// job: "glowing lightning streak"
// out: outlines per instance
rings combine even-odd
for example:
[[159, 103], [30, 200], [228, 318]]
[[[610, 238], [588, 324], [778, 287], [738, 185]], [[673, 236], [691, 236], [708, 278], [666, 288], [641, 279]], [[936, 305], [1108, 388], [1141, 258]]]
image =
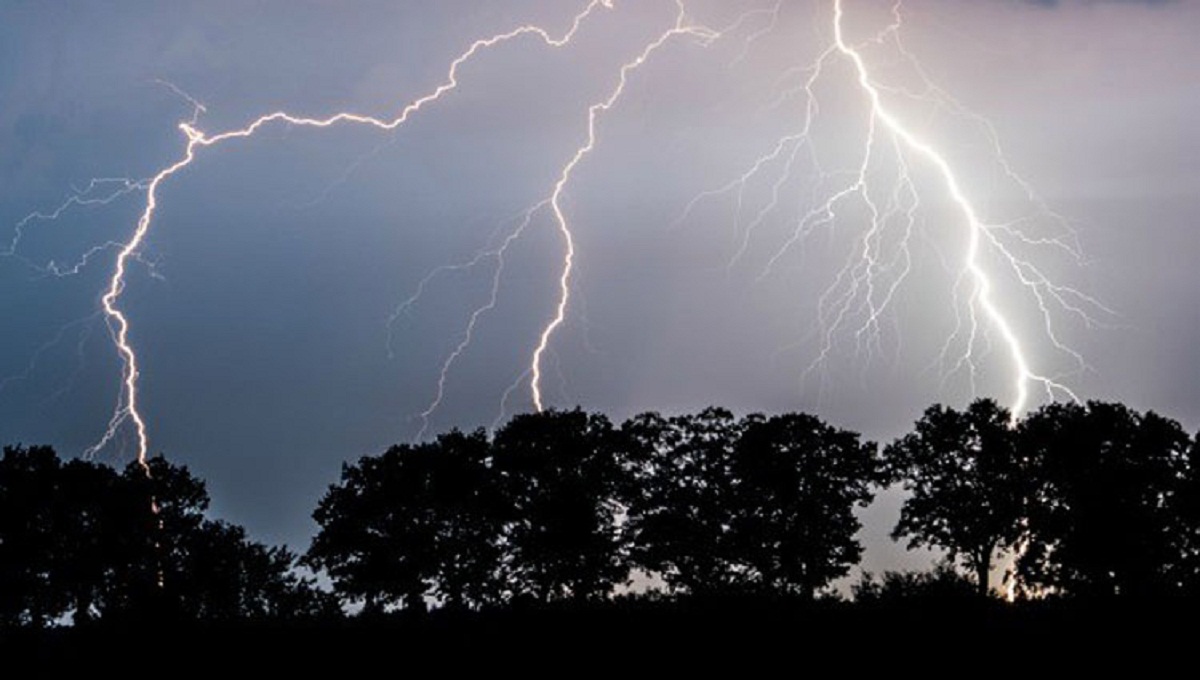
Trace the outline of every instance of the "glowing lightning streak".
[[[40, 265], [18, 253], [25, 234], [25, 229], [33, 222], [52, 222], [57, 220], [71, 208], [108, 205], [127, 195], [148, 188], [145, 180], [137, 181], [126, 178], [94, 178], [84, 187], [78, 190], [50, 212], [32, 212], [16, 223], [11, 240], [6, 248], [0, 251], [0, 257], [12, 257], [20, 260], [38, 272], [61, 277], [76, 273], [87, 263], [91, 256], [102, 250], [119, 245], [114, 243], [109, 243], [91, 248], [79, 258], [76, 264], [65, 268], [53, 261]], [[115, 189], [103, 195], [96, 195], [98, 188], [109, 185], [117, 185]]]
[[[1011, 418], [1010, 424], [1014, 425], [1027, 406], [1029, 382], [1041, 382], [1051, 394], [1056, 387], [1078, 402], [1078, 397], [1068, 388], [1046, 377], [1035, 374], [1030, 368], [1019, 338], [1005, 315], [991, 298], [992, 282], [979, 260], [981, 242], [986, 237], [1002, 258], [1008, 262], [1021, 284], [1033, 292], [1046, 324], [1046, 332], [1053, 345], [1066, 351], [1082, 363], [1082, 358], [1059, 341], [1051, 326], [1045, 300], [1039, 286], [1044, 286], [1066, 308], [1087, 320], [1087, 316], [1079, 308], [1061, 299], [1060, 290], [1104, 309], [1098, 302], [1073, 290], [1053, 286], [1041, 274], [1012, 255], [981, 220], [962, 189], [947, 160], [926, 142], [918, 139], [908, 130], [884, 107], [878, 90], [872, 83], [861, 55], [846, 43], [842, 31], [842, 1], [835, 0], [835, 39], [838, 50], [851, 59], [857, 71], [859, 84], [867, 93], [872, 105], [872, 116], [882, 122], [894, 135], [932, 163], [940, 173], [953, 201], [958, 205], [967, 221], [969, 240], [965, 259], [966, 269], [975, 283], [974, 298], [999, 332], [1008, 349], [1015, 368], [1015, 384], [1016, 396], [1010, 408]], [[1015, 176], [1001, 154], [1000, 161], [1006, 173], [1031, 195], [1028, 186]], [[1017, 580], [1013, 578], [1008, 580], [1005, 596], [1010, 602], [1016, 598]], [[896, 22], [887, 30], [894, 30], [899, 24], [898, 4], [893, 10]], [[1014, 561], [1024, 555], [1025, 545], [1020, 545], [1015, 551]], [[1029, 238], [1017, 232], [1017, 237], [1029, 244]], [[972, 343], [976, 323], [972, 313]], [[994, 139], [994, 132], [989, 125], [987, 129]], [[1060, 241], [1050, 240], [1056, 245], [1063, 246]], [[1002, 230], [1013, 233], [1011, 229], [1001, 226]], [[971, 348], [969, 343], [967, 357]]]
[[344, 122], [368, 125], [383, 130], [394, 130], [407, 122], [410, 116], [458, 87], [458, 69], [482, 50], [530, 33], [541, 38], [548, 46], [557, 48], [569, 43], [587, 17], [599, 7], [611, 8], [611, 0], [591, 0], [584, 10], [575, 16], [570, 28], [561, 38], [553, 38], [543, 27], [524, 25], [505, 33], [476, 41], [451, 63], [445, 80], [430, 93], [407, 104], [396, 117], [390, 120], [343, 112], [324, 118], [297, 117], [282, 111], [262, 116], [243, 128], [209, 136], [196, 128], [196, 115], [202, 108], [198, 105], [192, 119], [178, 124], [188, 141], [182, 158], [160, 171], [148, 182], [146, 204], [132, 237], [122, 245], [107, 289], [101, 299], [101, 304], [123, 364], [123, 374], [121, 396], [102, 438], [84, 452], [91, 456], [112, 441], [121, 425], [128, 421], [133, 423], [138, 444], [137, 461], [149, 474], [147, 425], [139, 407], [138, 382], [140, 371], [137, 355], [129, 339], [130, 321], [117, 305], [126, 286], [125, 277], [129, 260], [135, 258], [149, 231], [158, 205], [158, 191], [163, 182], [192, 163], [199, 148], [214, 146], [229, 140], [250, 137], [265, 125], [279, 121], [298, 126], [325, 128]]
[[1010, 407], [1014, 419], [1024, 412], [1029, 398], [1029, 382], [1039, 382], [1049, 389], [1056, 388], [1076, 398], [1069, 389], [1051, 379], [1034, 373], [1031, 369], [1020, 339], [1005, 314], [992, 299], [993, 283], [979, 259], [981, 241], [988, 236], [988, 226], [981, 221], [948, 162], [936, 149], [910, 132], [883, 104], [879, 91], [872, 82], [864, 60], [858, 51], [845, 41], [842, 26], [843, 11], [842, 0], [835, 0], [834, 32], [837, 50], [852, 61], [856, 69], [859, 84], [871, 101], [871, 115], [911, 149], [927, 159], [939, 172], [951, 197], [965, 217], [969, 234], [969, 240], [965, 257], [966, 268], [975, 284], [974, 298], [998, 332], [1008, 349], [1015, 371], [1013, 382], [1016, 395]]
[[[1052, 318], [1051, 303], [1092, 327], [1091, 309], [1112, 312], [1081, 291], [1051, 282], [1032, 262], [1021, 258], [1005, 243], [1010, 239], [1019, 246], [1057, 248], [1079, 261], [1079, 248], [1061, 236], [1030, 235], [1024, 228], [1031, 216], [996, 225], [983, 222], [946, 158], [929, 143], [917, 137], [883, 102], [885, 92], [945, 108], [978, 124], [995, 153], [995, 161], [1004, 176], [1015, 183], [1040, 214], [1074, 237], [1069, 224], [1036, 197], [1027, 183], [1014, 172], [1000, 148], [995, 129], [983, 118], [971, 113], [935, 86], [900, 41], [901, 3], [892, 4], [893, 21], [867, 42], [874, 45], [891, 44], [914, 69], [924, 84], [924, 93], [880, 85], [871, 78], [863, 53], [844, 38], [842, 1], [834, 0], [832, 20], [835, 38], [808, 67], [789, 69], [788, 74], [805, 74], [802, 84], [788, 92], [806, 95], [801, 131], [780, 138], [773, 150], [757, 159], [749, 169], [723, 187], [700, 194], [684, 210], [682, 221], [702, 199], [736, 191], [735, 233], [740, 241], [726, 268], [731, 269], [745, 253], [756, 230], [779, 205], [782, 192], [802, 149], [817, 179], [817, 190], [838, 175], [822, 170], [810, 137], [819, 109], [814, 88], [833, 58], [847, 59], [855, 68], [855, 83], [870, 103], [862, 157], [847, 183], [836, 187], [813, 207], [802, 211], [787, 239], [767, 261], [757, 281], [768, 277], [785, 254], [819, 227], [834, 227], [844, 202], [856, 200], [867, 213], [868, 228], [856, 242], [855, 252], [817, 302], [822, 341], [816, 357], [804, 372], [805, 376], [825, 362], [835, 347], [835, 333], [853, 319], [863, 320], [854, 335], [857, 351], [869, 354], [882, 349], [881, 318], [914, 266], [909, 250], [920, 208], [920, 195], [910, 171], [910, 156], [931, 164], [966, 223], [966, 253], [953, 289], [956, 326], [939, 355], [944, 364], [954, 342], [965, 342], [965, 349], [948, 375], [967, 368], [974, 394], [977, 344], [990, 340], [981, 324], [987, 323], [1007, 350], [1014, 368], [1012, 409], [1015, 419], [1028, 406], [1030, 383], [1041, 383], [1052, 400], [1060, 393], [1075, 398], [1071, 390], [1052, 379], [1033, 373], [1017, 330], [999, 303], [993, 277], [984, 264], [985, 250], [1036, 303], [1050, 347], [1070, 357], [1081, 370], [1088, 368], [1082, 356], [1061, 341]], [[783, 168], [770, 186], [769, 199], [742, 227], [743, 197], [751, 182], [775, 163]], [[872, 174], [889, 150], [895, 166], [890, 197], [877, 195]], [[884, 238], [895, 238], [891, 224], [899, 223], [898, 245], [886, 246]], [[960, 313], [960, 292], [967, 288], [966, 319]]]
[[415, 302], [432, 276], [447, 269], [456, 269], [469, 268], [486, 258], [496, 259], [496, 266], [493, 273], [488, 301], [473, 311], [459, 341], [443, 362], [439, 374], [434, 397], [424, 410], [418, 415], [421, 425], [414, 439], [418, 441], [424, 437], [430, 423], [430, 418], [443, 401], [449, 372], [471, 343], [477, 324], [482, 316], [496, 307], [506, 262], [505, 257], [509, 248], [524, 232], [529, 226], [535, 213], [547, 205], [549, 201], [542, 201], [526, 211], [520, 224], [504, 238], [499, 247], [479, 254], [468, 263], [440, 268], [436, 270], [422, 281], [413, 297], [409, 298], [393, 316], [392, 321], [405, 308]]
[[565, 250], [559, 284], [560, 294], [553, 317], [541, 333], [530, 364], [530, 385], [535, 408], [541, 412], [544, 408], [541, 386], [542, 370], [542, 358], [554, 333], [564, 321], [570, 298], [570, 287], [575, 255], [575, 241], [566, 215], [561, 204], [563, 194], [578, 164], [595, 149], [597, 138], [597, 123], [600, 114], [609, 110], [618, 102], [625, 89], [630, 73], [638, 69], [656, 51], [672, 38], [681, 35], [699, 38], [704, 45], [720, 37], [722, 33], [706, 27], [686, 23], [687, 17], [682, 0], [675, 0], [678, 9], [675, 25], [646, 46], [636, 58], [621, 67], [617, 85], [605, 100], [592, 105], [588, 112], [587, 139], [563, 168], [549, 200], [558, 229], [563, 239]]

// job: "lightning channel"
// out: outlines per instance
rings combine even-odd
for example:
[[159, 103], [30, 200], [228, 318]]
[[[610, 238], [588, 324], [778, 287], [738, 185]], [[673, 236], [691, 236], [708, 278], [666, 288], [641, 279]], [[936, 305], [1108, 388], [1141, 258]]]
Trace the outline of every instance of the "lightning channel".
[[138, 463], [148, 472], [149, 441], [146, 421], [141, 409], [138, 389], [141, 372], [138, 356], [130, 339], [131, 322], [119, 304], [126, 285], [126, 274], [130, 260], [134, 259], [143, 245], [152, 226], [158, 206], [159, 191], [164, 182], [192, 164], [200, 150], [234, 140], [250, 137], [266, 126], [279, 123], [300, 127], [325, 128], [344, 123], [366, 125], [385, 131], [395, 130], [408, 122], [411, 116], [459, 87], [459, 68], [483, 51], [522, 36], [533, 35], [550, 47], [558, 48], [568, 44], [577, 33], [586, 19], [599, 8], [612, 8], [612, 0], [591, 0], [582, 11], [576, 14], [569, 29], [557, 38], [541, 27], [529, 24], [490, 37], [477, 40], [451, 62], [445, 80], [429, 93], [408, 103], [394, 118], [385, 119], [348, 112], [340, 112], [324, 118], [305, 117], [278, 111], [257, 118], [244, 127], [210, 135], [197, 128], [199, 116], [204, 110], [203, 105], [189, 97], [194, 105], [193, 116], [178, 126], [188, 140], [181, 158], [162, 169], [146, 183], [146, 203], [131, 237], [121, 245], [109, 283], [101, 298], [101, 306], [113, 340], [122, 361], [123, 374], [117, 403], [103, 436], [83, 453], [90, 457], [109, 444], [126, 423], [132, 424], [136, 437]]
[[[540, 334], [529, 367], [530, 386], [534, 407], [539, 412], [545, 409], [542, 389], [543, 357], [555, 333], [564, 322], [570, 299], [571, 280], [576, 254], [574, 233], [562, 204], [563, 196], [578, 166], [596, 147], [598, 122], [601, 114], [610, 110], [617, 104], [625, 90], [630, 75], [644, 64], [656, 51], [673, 38], [680, 36], [696, 38], [703, 44], [709, 44], [721, 36], [722, 32], [700, 25], [689, 23], [683, 0], [676, 0], [677, 11], [675, 24], [644, 47], [641, 53], [621, 67], [617, 84], [605, 99], [589, 107], [586, 140], [563, 167], [549, 199], [549, 204], [564, 245], [564, 250], [559, 283], [559, 295], [554, 314]], [[744, 20], [740, 17], [735, 25]]]
[[[981, 261], [980, 251], [986, 239], [1003, 255], [1009, 252], [989, 233], [989, 227], [981, 219], [948, 160], [933, 146], [910, 131], [894, 113], [885, 106], [879, 89], [872, 81], [867, 65], [860, 52], [846, 41], [843, 30], [843, 0], [834, 0], [834, 29], [835, 43], [839, 52], [849, 58], [855, 67], [858, 83], [870, 101], [872, 121], [877, 121], [909, 149], [922, 157], [936, 169], [954, 203], [958, 206], [969, 234], [967, 248], [964, 255], [965, 271], [973, 281], [972, 301], [982, 310], [1001, 337], [1013, 365], [1012, 388], [1015, 394], [1009, 407], [1015, 419], [1023, 414], [1028, 404], [1030, 383], [1040, 383], [1050, 392], [1056, 389], [1077, 400], [1075, 393], [1054, 379], [1038, 374], [1032, 369], [1022, 340], [1008, 316], [994, 299], [992, 277]], [[875, 220], [872, 230], [879, 225]]]
[[[1015, 323], [1016, 292], [1023, 292], [1042, 325], [1038, 333], [1046, 348], [1068, 359], [1079, 373], [1090, 369], [1081, 353], [1066, 344], [1059, 330], [1060, 314], [1072, 316], [1090, 328], [1099, 325], [1095, 313], [1114, 314], [1097, 299], [1072, 287], [1057, 283], [1017, 248], [1058, 250], [1079, 264], [1084, 259], [1070, 221], [1051, 210], [1015, 170], [1001, 148], [997, 131], [987, 119], [971, 112], [936, 85], [901, 39], [902, 2], [892, 3], [890, 23], [859, 45], [845, 36], [846, 0], [832, 0], [830, 21], [833, 37], [807, 66], [789, 68], [783, 78], [801, 78], [771, 106], [803, 96], [798, 131], [784, 136], [725, 185], [699, 194], [686, 206], [677, 222], [686, 220], [701, 202], [732, 194], [736, 243], [725, 270], [732, 271], [747, 255], [761, 228], [792, 194], [789, 183], [803, 168], [814, 177], [809, 207], [801, 207], [779, 246], [768, 256], [754, 283], [760, 283], [774, 274], [789, 253], [807, 241], [815, 231], [841, 229], [852, 211], [861, 212], [864, 225], [849, 257], [817, 300], [816, 352], [800, 376], [802, 384], [815, 372], [822, 371], [820, 391], [824, 392], [824, 367], [843, 343], [842, 334], [849, 331], [853, 350], [869, 359], [860, 364], [864, 373], [870, 358], [883, 352], [884, 319], [914, 268], [912, 241], [921, 229], [926, 202], [913, 172], [918, 167], [931, 172], [952, 207], [964, 236], [964, 247], [951, 266], [954, 326], [941, 349], [937, 363], [943, 367], [943, 383], [953, 375], [965, 372], [972, 394], [977, 392], [978, 361], [994, 337], [1006, 356], [1010, 410], [1016, 419], [1030, 407], [1035, 386], [1049, 399], [1079, 397], [1060, 378], [1035, 370], [1030, 336]], [[888, 102], [895, 98], [932, 105], [976, 125], [1002, 177], [1018, 188], [1033, 212], [1005, 223], [986, 220], [945, 152], [916, 132]], [[814, 144], [815, 124], [821, 113], [817, 84], [841, 74], [831, 67], [849, 65], [851, 82], [867, 106], [858, 160], [851, 172], [825, 170]], [[892, 48], [917, 76], [922, 87], [913, 90], [877, 82], [864, 51], [864, 46]], [[766, 196], [755, 210], [745, 205], [748, 189], [774, 172]], [[998, 276], [1015, 285], [1012, 291], [1000, 290]], [[781, 23], [776, 15], [767, 31]], [[884, 167], [889, 177], [880, 179]]]

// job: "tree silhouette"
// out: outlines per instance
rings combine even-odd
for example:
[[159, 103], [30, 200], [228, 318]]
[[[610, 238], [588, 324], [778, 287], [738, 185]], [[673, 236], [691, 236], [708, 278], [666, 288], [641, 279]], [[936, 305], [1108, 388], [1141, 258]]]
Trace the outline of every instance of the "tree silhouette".
[[337, 615], [336, 598], [316, 589], [311, 578], [299, 575], [293, 569], [297, 557], [285, 548], [275, 547], [269, 548], [249, 540], [243, 528], [223, 521], [205, 520], [188, 535], [185, 557], [181, 566], [187, 578], [175, 580], [172, 595], [178, 598], [187, 618], [209, 621], [256, 620], [274, 620], [304, 618], [329, 618]]
[[918, 572], [885, 571], [880, 578], [865, 571], [860, 581], [850, 587], [856, 603], [868, 605], [893, 605], [904, 606], [955, 605], [977, 596], [978, 588], [975, 582], [959, 573], [951, 563], [941, 562], [930, 571]]
[[431, 461], [433, 476], [428, 491], [433, 512], [439, 519], [434, 545], [437, 570], [436, 595], [450, 608], [477, 607], [499, 602], [503, 589], [499, 568], [502, 557], [500, 542], [502, 526], [509, 514], [490, 464], [491, 449], [485, 433], [479, 430], [468, 436], [456, 431], [438, 438], [436, 455]]
[[314, 581], [295, 572], [296, 557], [284, 548], [269, 548], [249, 540], [243, 528], [204, 517], [210, 501], [204, 482], [191, 474], [187, 467], [172, 465], [159, 455], [148, 460], [149, 472], [136, 463], [128, 465], [121, 476], [122, 492], [110, 497], [109, 518], [119, 530], [109, 540], [111, 576], [100, 597], [106, 616], [144, 620], [199, 620], [216, 621], [293, 618], [335, 615], [333, 599], [315, 588]]
[[872, 487], [884, 479], [875, 443], [860, 443], [858, 434], [830, 426], [808, 414], [786, 414], [765, 419], [750, 417], [737, 444], [733, 465], [738, 507], [734, 526], [737, 547], [763, 587], [773, 593], [799, 594], [809, 598], [835, 578], [845, 575], [861, 556], [862, 546], [854, 537], [861, 525], [853, 513], [855, 506], [866, 506], [873, 497]]
[[1142, 599], [1177, 590], [1178, 574], [1187, 558], [1188, 536], [1182, 505], [1187, 482], [1190, 439], [1178, 423], [1150, 412], [1142, 415], [1120, 404], [1089, 402], [1086, 406], [1074, 404], [1051, 404], [1028, 416], [1023, 423], [1020, 440], [1035, 462], [1038, 482], [1029, 515], [1029, 545], [1018, 563], [1023, 581], [1049, 592], [1088, 597], [1120, 595]]
[[[423, 554], [428, 554], [432, 531], [419, 525], [416, 531], [409, 531], [408, 497], [395, 495], [398, 486], [410, 480], [403, 470], [415, 447], [397, 445], [378, 457], [362, 457], [356, 465], [343, 465], [340, 485], [331, 486], [312, 515], [321, 527], [305, 557], [305, 562], [328, 573], [338, 593], [350, 601], [364, 600], [366, 613], [380, 612], [390, 603], [405, 599], [414, 606], [423, 606], [423, 598], [429, 587], [427, 579], [436, 569], [417, 562]], [[423, 508], [417, 506], [412, 514], [420, 514]]]
[[127, 534], [130, 527], [123, 521], [134, 514], [119, 509], [132, 509], [121, 476], [110, 467], [79, 460], [72, 460], [63, 465], [60, 474], [56, 504], [60, 511], [61, 522], [57, 523], [61, 554], [65, 558], [56, 573], [56, 585], [65, 591], [74, 622], [81, 625], [89, 623], [101, 613], [111, 588], [115, 567], [121, 559], [132, 557], [121, 548], [131, 539]]
[[280, 618], [334, 614], [330, 598], [293, 570], [294, 557], [284, 549], [269, 549], [249, 540], [241, 528], [203, 518], [209, 500], [203, 484], [183, 467], [172, 466], [160, 457], [149, 460], [150, 473], [135, 463], [120, 474], [105, 466], [75, 459], [63, 465], [50, 447], [9, 448], [0, 462], [0, 608], [0, 623], [38, 626], [68, 616], [79, 626], [100, 620], [216, 620]]
[[615, 584], [625, 579], [628, 573], [615, 522], [618, 507], [615, 498], [621, 483], [621, 471], [614, 449], [615, 436], [607, 417], [576, 411], [553, 411], [516, 416], [495, 435], [493, 443], [494, 466], [504, 500], [510, 511], [503, 534], [507, 552], [505, 567], [507, 586], [514, 598], [544, 601], [563, 599], [594, 599], [609, 596]]
[[750, 575], [739, 552], [733, 535], [736, 498], [733, 467], [734, 451], [744, 426], [726, 409], [710, 408], [697, 414], [666, 418], [654, 413], [641, 414], [622, 425], [623, 450], [629, 483], [622, 497], [627, 506], [627, 524], [632, 560], [639, 567], [662, 578], [672, 591], [699, 594], [743, 590], [749, 586]]
[[951, 561], [959, 561], [974, 574], [979, 594], [987, 595], [994, 552], [1014, 545], [1021, 533], [1028, 467], [1017, 446], [1016, 434], [1011, 425], [1011, 415], [992, 400], [977, 400], [961, 412], [938, 405], [928, 408], [913, 431], [885, 448], [884, 457], [893, 474], [911, 495], [904, 501], [899, 521], [892, 532], [893, 538], [909, 538], [908, 548], [923, 546], [944, 549]]
[[[50, 447], [5, 446], [0, 462], [0, 627], [45, 627], [68, 621], [86, 629], [116, 624], [269, 621], [339, 617], [341, 604], [363, 602], [367, 614], [397, 609], [422, 612], [430, 604], [457, 611], [449, 617], [404, 617], [403, 626], [472, 620], [470, 610], [532, 601], [592, 612], [638, 569], [663, 579], [671, 596], [700, 597], [723, 613], [777, 595], [811, 600], [861, 559], [856, 509], [868, 504], [876, 487], [900, 481], [908, 492], [892, 537], [947, 552], [947, 560], [932, 572], [867, 574], [852, 589], [858, 603], [891, 617], [891, 605], [942, 612], [949, 605], [981, 614], [1006, 608], [982, 598], [995, 552], [1023, 545], [1016, 569], [1026, 593], [1144, 601], [1168, 595], [1200, 595], [1200, 443], [1171, 420], [1113, 403], [1050, 404], [1013, 426], [1008, 413], [991, 400], [977, 400], [961, 411], [933, 405], [911, 431], [884, 449], [808, 414], [736, 417], [719, 407], [673, 418], [645, 412], [615, 429], [605, 416], [577, 410], [518, 415], [496, 433], [451, 431], [430, 442], [399, 446], [343, 467], [340, 483], [331, 485], [313, 513], [320, 528], [304, 558], [254, 542], [240, 526], [207, 517], [209, 497], [203, 480], [159, 456], [121, 471], [83, 460], [61, 461]], [[665, 605], [668, 617], [689, 612], [655, 596], [601, 610], [631, 613]], [[337, 595], [320, 590], [297, 564], [325, 571]], [[532, 621], [546, 612], [521, 608], [492, 621]], [[1015, 612], [1040, 616], [1053, 610], [1027, 603]]]
[[409, 609], [423, 610], [427, 596], [438, 596], [453, 606], [478, 605], [497, 600], [500, 587], [497, 578], [500, 524], [504, 516], [487, 462], [489, 447], [484, 431], [468, 435], [455, 431], [427, 444], [394, 447], [381, 456], [362, 458], [357, 465], [343, 467], [342, 484], [331, 487], [313, 515], [321, 527], [305, 559], [308, 564], [327, 570], [340, 592], [352, 600], [364, 599], [369, 612], [400, 604]]
[[0, 622], [10, 625], [25, 624], [39, 627], [60, 614], [66, 605], [66, 594], [55, 584], [55, 574], [63, 563], [63, 537], [59, 532], [62, 516], [57, 506], [60, 463], [52, 448], [39, 446], [26, 448], [5, 446], [0, 464]]

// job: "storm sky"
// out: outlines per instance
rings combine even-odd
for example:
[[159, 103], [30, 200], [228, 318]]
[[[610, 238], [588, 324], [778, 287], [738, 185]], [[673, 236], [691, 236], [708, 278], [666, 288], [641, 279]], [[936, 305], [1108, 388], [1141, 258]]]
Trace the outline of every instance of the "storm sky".
[[[439, 368], [461, 339], [471, 312], [487, 301], [496, 261], [439, 273], [389, 326], [389, 318], [438, 266], [465, 262], [511, 233], [525, 210], [548, 197], [562, 168], [586, 139], [587, 109], [613, 91], [620, 68], [675, 21], [674, 1], [620, 0], [588, 18], [571, 44], [558, 50], [524, 37], [480, 54], [459, 70], [460, 86], [391, 134], [352, 125], [318, 131], [278, 125], [210, 150], [161, 186], [157, 218], [121, 299], [143, 367], [141, 388], [152, 448], [207, 479], [217, 515], [247, 526], [257, 539], [304, 549], [314, 528], [308, 514], [343, 462], [413, 438], [436, 391]], [[812, 89], [820, 111], [790, 176], [773, 161], [743, 189], [692, 200], [737, 178], [803, 123], [807, 68], [833, 41], [831, 2], [782, 2], [780, 14], [753, 13], [715, 43], [673, 39], [632, 74], [623, 97], [598, 119], [598, 147], [581, 162], [563, 197], [578, 249], [571, 307], [545, 358], [547, 403], [603, 411], [617, 421], [646, 409], [674, 413], [722, 404], [738, 413], [808, 411], [883, 443], [901, 434], [931, 402], [962, 406], [975, 394], [1013, 402], [1012, 365], [993, 329], [982, 321], [973, 382], [952, 342], [964, 240], [961, 222], [937, 177], [918, 155], [900, 154], [881, 132], [870, 176], [884, 204], [905, 166], [920, 197], [906, 250], [895, 214], [878, 246], [887, 263], [904, 254], [911, 267], [866, 343], [853, 325], [839, 329], [821, 365], [823, 296], [862, 245], [870, 214], [861, 200], [840, 205], [835, 219], [780, 255], [799, 218], [852, 179], [862, 162], [869, 108], [848, 59], [830, 57]], [[920, 0], [903, 4], [902, 55], [893, 38], [870, 42], [891, 21], [890, 3], [845, 0], [847, 39], [861, 45], [889, 107], [946, 155], [986, 219], [1067, 244], [1019, 249], [1048, 279], [1086, 294], [1089, 319], [1052, 307], [1053, 338], [1013, 277], [997, 279], [997, 299], [1010, 309], [1033, 365], [1084, 398], [1121, 400], [1200, 427], [1199, 321], [1196, 214], [1200, 206], [1200, 40], [1200, 2], [1036, 2]], [[148, 178], [181, 156], [186, 140], [177, 126], [193, 109], [167, 82], [205, 103], [196, 127], [215, 134], [276, 110], [318, 117], [345, 110], [387, 118], [443, 81], [449, 64], [474, 40], [533, 22], [560, 36], [586, 1], [395, 2], [0, 3], [0, 250], [32, 211], [50, 212], [94, 178]], [[0, 259], [0, 442], [51, 443], [63, 454], [77, 454], [101, 437], [118, 395], [121, 366], [98, 309], [117, 251], [103, 248], [75, 276], [48, 275], [97, 246], [129, 238], [146, 199], [140, 190], [105, 205], [73, 205], [56, 220], [26, 221], [14, 254]], [[550, 213], [542, 210], [508, 252], [496, 305], [481, 316], [470, 345], [452, 368], [429, 431], [479, 427], [531, 406], [527, 379], [500, 401], [527, 368], [538, 334], [554, 312], [563, 245]], [[895, 519], [896, 495], [865, 513], [868, 569], [915, 563], [884, 537]], [[690, 20], [720, 29], [774, 2], [686, 2]], [[99, 459], [125, 463], [134, 451], [127, 427]]]

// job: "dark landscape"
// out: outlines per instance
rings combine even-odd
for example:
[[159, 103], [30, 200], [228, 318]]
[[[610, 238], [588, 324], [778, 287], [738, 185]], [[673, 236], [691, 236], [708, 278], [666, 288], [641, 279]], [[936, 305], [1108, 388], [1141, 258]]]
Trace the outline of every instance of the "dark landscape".
[[1161, 0], [191, 0], [97, 3], [0, 1], [0, 677], [446, 677], [875, 677], [1190, 677], [1200, 629], [1200, 276], [1196, 214], [1200, 214], [1200, 2]]
[[[194, 654], [205, 648], [266, 659], [285, 654], [289, 663], [437, 652], [452, 666], [529, 653], [543, 662], [564, 655], [610, 665], [629, 655], [667, 662], [685, 648], [689, 667], [841, 651], [955, 654], [1017, 647], [1063, 656], [1088, 646], [1092, 660], [1191, 640], [1200, 567], [1200, 446], [1173, 420], [1113, 403], [1051, 404], [1017, 421], [992, 401], [978, 400], [962, 411], [932, 406], [909, 433], [882, 447], [806, 414], [735, 416], [719, 408], [671, 418], [648, 412], [615, 426], [603, 415], [574, 410], [516, 416], [493, 435], [452, 431], [424, 444], [404, 445], [348, 463], [313, 513], [320, 529], [303, 556], [256, 543], [239, 527], [208, 516], [205, 482], [160, 457], [119, 470], [80, 460], [62, 460], [48, 447], [7, 446], [0, 467], [0, 610], [6, 654], [38, 658], [48, 664], [93, 661], [109, 650], [135, 645], [143, 658]], [[893, 538], [945, 552], [945, 561], [931, 571], [861, 575], [845, 593], [830, 585], [852, 571], [862, 552], [854, 510], [894, 483], [908, 491]], [[1011, 583], [990, 583], [989, 574], [1001, 552], [1018, 555]]]

